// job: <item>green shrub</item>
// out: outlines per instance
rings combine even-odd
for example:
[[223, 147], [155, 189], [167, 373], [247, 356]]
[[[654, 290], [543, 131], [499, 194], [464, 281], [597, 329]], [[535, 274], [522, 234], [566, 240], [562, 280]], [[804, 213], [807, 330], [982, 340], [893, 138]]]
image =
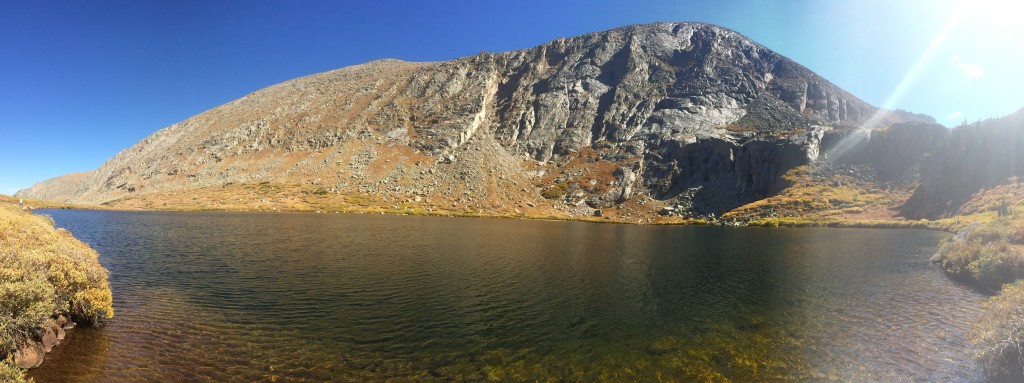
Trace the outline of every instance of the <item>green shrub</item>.
[[941, 246], [939, 250], [943, 266], [947, 272], [956, 277], [974, 282], [989, 289], [997, 290], [1004, 284], [1012, 282], [1024, 276], [1024, 246], [1014, 243], [1021, 224], [1005, 219], [999, 219], [975, 229], [961, 239], [948, 241]]
[[994, 244], [983, 245], [978, 253], [978, 258], [967, 267], [973, 279], [993, 290], [997, 290], [1004, 284], [1012, 282], [1024, 276], [1024, 257], [1012, 247], [1004, 242], [992, 243]]
[[33, 383], [32, 379], [26, 377], [24, 371], [16, 366], [10, 358], [0, 360], [0, 382], [9, 383]]
[[15, 349], [19, 341], [32, 338], [36, 334], [38, 326], [54, 314], [54, 289], [44, 278], [34, 278], [0, 284], [0, 353], [6, 354]]
[[548, 188], [542, 190], [541, 195], [546, 199], [558, 199], [563, 197], [567, 193], [568, 187], [568, 182], [561, 182], [556, 184], [555, 184]]

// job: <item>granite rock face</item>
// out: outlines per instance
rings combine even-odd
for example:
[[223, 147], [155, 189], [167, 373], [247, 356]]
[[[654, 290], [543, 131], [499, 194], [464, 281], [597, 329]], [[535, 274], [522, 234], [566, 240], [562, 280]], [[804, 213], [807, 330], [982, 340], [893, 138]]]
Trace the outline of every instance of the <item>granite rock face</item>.
[[616, 143], [634, 140], [660, 145], [661, 141], [684, 141], [702, 137], [719, 137], [726, 134], [722, 129], [747, 115], [753, 103], [783, 115], [805, 115], [809, 117], [790, 124], [788, 120], [777, 120], [770, 124], [751, 123], [759, 131], [807, 129], [806, 121], [824, 124], [856, 124], [874, 112], [873, 108], [789, 60], [732, 31], [704, 24], [665, 24], [636, 26], [560, 40], [536, 48], [495, 56], [501, 82], [496, 110], [496, 136], [514, 150], [544, 161], [602, 140]]
[[[534, 48], [504, 53], [486, 53], [445, 62], [423, 63], [381, 60], [314, 75], [271, 86], [163, 129], [116, 155], [95, 171], [50, 179], [18, 193], [22, 196], [97, 205], [148, 193], [205, 188], [228, 184], [284, 183], [317, 185], [338, 193], [415, 194], [451, 200], [457, 199], [500, 200], [516, 199], [503, 186], [528, 184], [542, 175], [531, 170], [529, 164], [551, 164], [558, 170], [583, 149], [597, 151], [600, 160], [614, 164], [609, 187], [576, 189], [564, 202], [606, 209], [641, 195], [666, 201], [686, 195], [696, 213], [719, 213], [776, 192], [780, 175], [793, 167], [819, 160], [824, 133], [837, 129], [853, 130], [872, 117], [887, 124], [915, 120], [934, 123], [927, 117], [876, 109], [790, 60], [730, 30], [700, 23], [658, 23], [632, 26], [570, 38], [562, 38]], [[584, 182], [567, 173], [562, 179], [570, 184]], [[539, 188], [521, 190], [539, 195]]]

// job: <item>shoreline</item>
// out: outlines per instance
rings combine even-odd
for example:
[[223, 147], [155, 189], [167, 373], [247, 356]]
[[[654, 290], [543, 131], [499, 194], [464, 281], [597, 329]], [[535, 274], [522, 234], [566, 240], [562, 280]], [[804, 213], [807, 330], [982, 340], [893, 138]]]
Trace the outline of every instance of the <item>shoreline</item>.
[[[126, 222], [126, 225], [136, 225], [140, 223], [148, 221], [171, 222], [178, 222], [188, 224], [190, 219], [212, 222], [219, 226], [224, 222], [236, 222], [246, 226], [248, 220], [244, 217], [249, 217], [249, 219], [268, 223], [281, 222], [290, 222], [297, 223], [301, 226], [313, 229], [323, 227], [316, 222], [325, 223], [331, 222], [331, 228], [337, 228], [333, 223], [347, 221], [356, 223], [356, 226], [348, 226], [351, 227], [366, 227], [360, 223], [368, 223], [375, 227], [378, 223], [399, 223], [399, 227], [416, 227], [420, 225], [430, 225], [430, 222], [440, 223], [445, 221], [440, 221], [412, 218], [405, 220], [381, 217], [377, 218], [373, 217], [351, 217], [347, 218], [343, 217], [335, 217], [335, 218], [303, 216], [292, 214], [275, 216], [271, 215], [251, 215], [242, 213], [232, 214], [224, 213], [194, 214], [196, 215], [182, 214], [145, 214], [148, 212], [141, 212], [137, 214], [109, 214], [100, 212], [96, 213], [64, 212], [65, 215], [58, 216], [59, 211], [50, 211], [59, 221], [70, 222], [73, 220], [80, 222], [76, 227], [86, 228], [89, 226], [95, 226], [95, 222], [104, 221], [104, 222], [113, 221]], [[49, 365], [45, 363], [38, 376], [45, 377], [49, 380], [62, 380], [55, 375], [51, 375], [49, 366], [53, 366], [66, 371], [66, 374], [72, 374], [77, 373], [70, 369], [65, 368], [65, 366], [76, 365], [75, 363], [65, 364], [65, 361], [70, 361], [73, 359], [64, 359], [66, 355], [78, 354], [83, 349], [78, 346], [78, 340], [90, 338], [88, 336], [81, 338], [74, 338], [64, 346], [69, 348], [57, 349], [59, 353], [57, 357], [50, 360]], [[643, 353], [651, 351], [652, 355], [665, 355], [666, 358], [673, 354], [665, 354], [677, 349], [683, 340], [688, 338], [683, 335], [686, 331], [680, 331], [679, 336], [674, 338], [668, 338], [667, 343], [664, 337], [653, 337], [649, 338], [651, 346], [642, 348], [641, 347], [639, 355], [646, 357], [651, 357]], [[708, 229], [698, 229], [697, 232], [708, 233], [715, 232], [720, 233], [733, 232], [727, 236], [747, 234], [752, 234], [766, 241], [774, 241], [773, 235], [778, 234], [786, 237], [795, 236], [794, 238], [804, 238], [807, 236], [802, 235], [800, 230], [771, 231], [767, 229], [761, 230], [730, 230]], [[938, 236], [933, 233], [918, 231], [894, 232], [897, 234], [888, 234], [883, 231], [873, 231], [875, 232], [863, 231], [859, 232], [849, 231], [844, 234], [853, 234], [856, 238], [896, 238], [894, 243], [899, 243], [899, 237], [906, 235], [922, 236], [925, 238], [924, 242], [934, 242], [934, 238]], [[531, 225], [527, 223], [521, 223], [529, 227], [540, 228], [541, 231], [556, 230], [559, 232], [570, 233], [582, 231], [594, 232], [587, 227], [598, 231], [596, 232], [610, 233], [621, 232], [613, 227], [606, 227], [609, 229], [601, 229], [601, 226], [584, 226], [574, 225], [552, 224]], [[636, 233], [643, 232], [649, 234], [656, 234], [660, 238], [678, 238], [677, 235], [683, 232], [693, 232], [693, 229], [678, 228], [680, 229], [646, 229], [638, 227], [632, 230], [628, 227], [621, 227], [624, 231]], [[520, 225], [514, 222], [506, 221], [459, 221], [451, 220], [453, 224], [461, 222], [460, 226], [471, 227], [482, 225], [490, 225], [494, 224], [509, 227], [514, 227]], [[749, 322], [746, 321], [742, 322], [745, 327], [737, 327], [744, 329], [752, 328], [755, 329], [766, 325], [771, 326], [772, 322], [764, 320], [764, 316], [751, 316]], [[807, 233], [816, 238], [820, 235], [826, 235], [831, 238], [834, 234], [835, 238], [845, 238], [843, 231], [812, 230], [811, 231], [801, 231]], [[914, 264], [916, 268], [921, 268], [925, 269], [921, 273], [935, 274], [936, 277], [940, 277], [940, 275], [934, 273], [934, 270], [921, 262], [921, 258], [917, 256], [917, 259], [909, 259], [905, 261]], [[88, 376], [103, 376], [102, 369], [109, 368], [109, 366], [99, 362], [90, 372], [92, 375], [79, 371], [78, 373]], [[332, 266], [324, 265], [323, 257], [311, 257], [310, 265], [319, 265], [324, 270], [335, 270]], [[929, 278], [928, 281], [936, 281], [936, 286], [946, 286], [951, 284], [943, 278]], [[123, 352], [115, 354], [111, 353], [112, 360], [119, 360], [119, 356], [128, 355], [133, 355], [131, 350], [127, 350]], [[296, 267], [294, 271], [298, 271], [300, 274], [283, 274], [279, 275], [280, 279], [290, 275], [309, 275], [302, 271], [303, 267]], [[229, 271], [240, 275], [253, 276], [257, 275], [244, 270], [237, 270]], [[850, 254], [854, 254], [861, 251], [853, 247], [840, 245], [838, 248], [848, 249]], [[673, 259], [674, 251], [670, 248], [665, 249], [667, 259]], [[592, 277], [599, 278], [605, 276], [604, 271], [597, 269]], [[222, 236], [219, 235], [215, 236], [211, 236], [211, 243], [216, 243], [221, 241]], [[823, 258], [842, 259], [842, 257], [836, 257], [826, 252], [822, 254]], [[576, 261], [588, 263], [579, 263], [582, 265], [591, 264], [595, 264], [584, 258], [580, 258]], [[136, 334], [142, 335], [149, 331], [142, 327], [137, 330]], [[237, 259], [249, 259], [250, 255], [239, 253]], [[529, 268], [500, 268], [500, 270], [529, 270]], [[272, 274], [277, 275], [279, 268], [270, 267], [269, 269]], [[299, 261], [287, 260], [287, 264], [304, 265], [301, 263], [293, 263]], [[228, 321], [233, 315], [217, 316]], [[639, 254], [645, 251], [643, 247], [635, 247]], [[593, 249], [601, 250], [601, 244], [594, 244]], [[751, 254], [752, 257], [746, 259], [757, 259], [759, 254]], [[510, 369], [497, 369], [494, 371], [515, 371]], [[701, 254], [708, 254], [714, 258], [713, 252], [704, 252]], [[116, 336], [109, 339], [124, 339], [126, 338]], [[284, 380], [288, 376], [286, 372], [281, 375]], [[229, 233], [233, 230], [224, 230], [219, 233]], [[157, 255], [154, 259], [162, 259], [165, 257]], [[123, 278], [130, 276], [117, 272]], [[559, 270], [571, 270], [568, 268], [558, 267]], [[197, 228], [202, 234], [204, 226]], [[156, 228], [153, 232], [166, 232]], [[90, 224], [90, 217], [97, 218]], [[171, 252], [177, 250], [170, 248], [165, 250]], [[153, 275], [161, 275], [163, 274], [153, 271]], [[688, 262], [683, 262], [678, 265], [692, 264]], [[565, 253], [551, 253], [556, 257], [560, 254]], [[216, 283], [210, 286], [225, 286]], [[121, 302], [132, 307], [136, 307], [126, 302]], [[338, 265], [347, 263], [344, 261], [339, 261]], [[126, 252], [125, 256], [132, 257], [130, 253]], [[752, 266], [757, 264], [745, 263], [743, 264]], [[204, 307], [218, 307], [212, 304]], [[443, 246], [443, 242], [438, 242], [438, 246]], [[179, 310], [183, 312], [191, 312], [191, 310]], [[557, 360], [557, 358], [551, 358], [546, 361]], [[306, 285], [313, 285], [312, 282], [306, 282]], [[308, 330], [311, 331], [320, 331], [314, 328]], [[101, 226], [96, 228], [102, 230], [106, 230]], [[371, 249], [371, 253], [375, 253], [377, 250]], [[900, 257], [891, 257], [891, 259], [900, 259]], [[523, 294], [531, 292], [525, 289]], [[123, 315], [132, 315], [126, 311]], [[111, 322], [117, 327], [116, 323], [123, 321]], [[144, 311], [154, 312], [158, 310], [147, 310]], [[459, 230], [450, 232], [458, 234]], [[209, 316], [197, 316], [204, 318], [209, 318]], [[270, 251], [269, 254], [274, 254], [276, 251]], [[584, 249], [581, 254], [588, 253]], [[747, 270], [747, 266], [739, 266], [743, 268]], [[86, 349], [98, 349], [98, 347], [93, 348], [83, 348]], [[424, 243], [421, 240], [414, 243]], [[265, 259], [260, 256], [255, 259]], [[576, 264], [578, 263], [568, 263], [565, 265]], [[638, 238], [626, 236], [624, 238]], [[160, 328], [170, 329], [170, 327], [162, 327]], [[308, 222], [312, 222], [313, 224], [306, 225]], [[279, 243], [280, 239], [273, 241]], [[643, 278], [640, 274], [635, 276]], [[721, 355], [734, 355], [725, 353]], [[40, 382], [44, 379], [37, 378]], [[95, 238], [91, 234], [89, 238]], [[669, 270], [666, 267], [661, 270]], [[276, 287], [272, 291], [278, 291]], [[565, 323], [573, 322], [574, 321], [570, 320]], [[428, 378], [425, 374], [421, 376]], [[430, 253], [433, 254], [443, 254], [441, 253]], [[230, 261], [226, 264], [233, 264]], [[188, 301], [186, 298], [181, 301]], [[768, 366], [761, 363], [761, 366]], [[315, 279], [310, 279], [310, 281], [315, 281]], [[967, 360], [958, 358], [957, 360]], [[477, 371], [480, 369], [474, 369], [473, 371]], [[634, 259], [632, 258], [622, 258], [625, 259]], [[89, 355], [87, 352], [82, 354]], [[338, 230], [340, 233], [344, 230]], [[642, 238], [648, 238], [646, 235]], [[127, 240], [127, 237], [121, 237]], [[487, 238], [481, 236], [478, 238]], [[395, 259], [401, 259], [401, 256]], [[221, 263], [220, 259], [217, 263]], [[211, 279], [216, 281], [219, 279]], [[81, 333], [78, 335], [86, 335]], [[28, 376], [32, 376], [31, 372]], [[475, 368], [478, 366], [472, 365]], [[337, 257], [340, 259], [344, 257]], [[115, 329], [111, 330], [120, 331]]]
[[152, 209], [124, 208], [101, 206], [76, 206], [72, 207], [54, 206], [35, 207], [33, 210], [75, 210], [125, 212], [167, 212], [182, 213], [205, 212], [250, 213], [340, 214], [373, 214], [399, 216], [415, 216], [512, 219], [546, 221], [557, 221], [650, 226], [698, 226], [788, 228], [803, 228], [807, 227], [830, 228], [895, 229], [920, 229], [954, 233], [964, 224], [951, 222], [947, 219], [928, 221], [894, 220], [815, 220], [796, 217], [776, 218], [743, 221], [726, 219], [710, 220], [695, 218], [680, 218], [646, 222], [585, 216], [578, 217], [545, 215], [521, 215], [494, 213], [465, 213], [446, 211], [410, 211], [387, 209], [367, 209], [333, 210], [328, 211], [308, 209], [257, 210], [206, 208], [170, 208]]
[[822, 220], [800, 217], [786, 217], [755, 219], [748, 220], [721, 218], [711, 220], [699, 218], [663, 217], [657, 220], [639, 220], [617, 219], [606, 216], [588, 216], [517, 214], [440, 210], [371, 208], [357, 209], [320, 209], [310, 208], [259, 210], [251, 209], [213, 208], [182, 206], [150, 209], [142, 208], [129, 208], [99, 205], [81, 205], [37, 200], [37, 206], [33, 206], [30, 210], [84, 210], [138, 212], [228, 212], [273, 213], [342, 214], [370, 214], [443, 217], [514, 219], [527, 220], [583, 222], [592, 223], [664, 226], [710, 226], [733, 227], [787, 227], [794, 228], [811, 227], [834, 228], [897, 229], [920, 229], [954, 233], [971, 223], [971, 219], [960, 222], [960, 217], [945, 218], [938, 220], [846, 220], [832, 219]]
[[34, 340], [24, 343], [17, 347], [13, 354], [16, 366], [25, 370], [33, 369], [42, 365], [46, 358], [46, 355], [64, 342], [67, 336], [67, 330], [74, 328], [77, 324], [66, 317], [58, 314], [57, 318], [51, 318], [44, 323], [41, 336], [39, 340]]
[[102, 319], [113, 317], [112, 296], [108, 281], [109, 273], [99, 262], [99, 254], [86, 244], [78, 240], [67, 230], [55, 227], [52, 218], [35, 214], [24, 203], [7, 204], [0, 200], [0, 279], [2, 283], [4, 299], [0, 301], [0, 311], [8, 314], [7, 322], [0, 334], [0, 382], [25, 382], [25, 370], [40, 366], [45, 360], [47, 354], [64, 341], [68, 333], [64, 330], [80, 325], [99, 325]]

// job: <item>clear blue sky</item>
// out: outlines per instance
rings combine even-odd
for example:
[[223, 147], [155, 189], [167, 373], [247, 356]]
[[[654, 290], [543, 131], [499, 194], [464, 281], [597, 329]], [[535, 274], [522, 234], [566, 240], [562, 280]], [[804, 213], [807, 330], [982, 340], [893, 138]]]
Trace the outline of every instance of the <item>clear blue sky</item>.
[[426, 61], [446, 60], [485, 51], [498, 52], [531, 47], [554, 39], [631, 24], [661, 21], [703, 21], [731, 28], [789, 57], [872, 104], [929, 114], [948, 126], [1011, 113], [1024, 106], [1024, 27], [1019, 26], [1024, 9], [1017, 0], [691, 1], [359, 1], [1, 1], [0, 8], [0, 193], [8, 194], [41, 180], [71, 172], [90, 170], [156, 130], [280, 81], [381, 58]]

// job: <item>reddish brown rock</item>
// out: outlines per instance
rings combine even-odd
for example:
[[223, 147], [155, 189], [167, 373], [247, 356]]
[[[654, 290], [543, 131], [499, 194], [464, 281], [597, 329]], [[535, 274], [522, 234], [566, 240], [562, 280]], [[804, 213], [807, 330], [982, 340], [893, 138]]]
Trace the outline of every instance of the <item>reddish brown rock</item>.
[[19, 368], [28, 369], [35, 368], [42, 364], [46, 352], [45, 351], [41, 343], [31, 342], [33, 343], [22, 344], [20, 345], [14, 355], [14, 357], [16, 364]]
[[45, 354], [49, 352], [61, 342], [65, 338], [66, 334], [63, 327], [68, 321], [62, 316], [55, 319], [49, 319], [44, 324], [44, 329], [41, 334], [38, 341], [20, 344], [14, 354], [14, 358], [18, 367], [25, 369], [35, 368], [41, 365], [45, 357]]

